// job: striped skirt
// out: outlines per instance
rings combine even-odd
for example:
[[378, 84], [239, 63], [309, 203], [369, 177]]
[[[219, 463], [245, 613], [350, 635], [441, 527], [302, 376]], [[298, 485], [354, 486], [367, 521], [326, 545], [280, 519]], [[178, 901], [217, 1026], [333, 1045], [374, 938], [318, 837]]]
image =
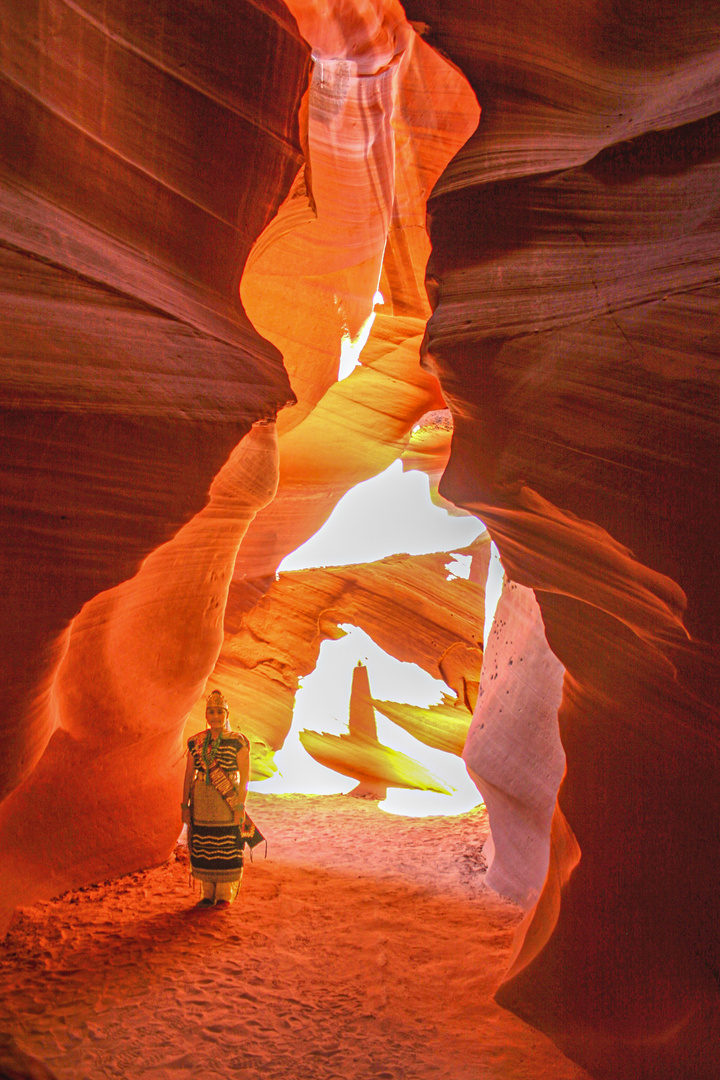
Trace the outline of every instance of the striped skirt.
[[213, 786], [205, 783], [204, 773], [193, 782], [191, 799], [192, 815], [192, 831], [190, 849], [190, 857], [193, 876], [198, 880], [212, 882], [232, 882], [241, 880], [243, 869], [243, 846], [241, 842], [239, 826], [233, 824], [233, 814], [226, 802]]

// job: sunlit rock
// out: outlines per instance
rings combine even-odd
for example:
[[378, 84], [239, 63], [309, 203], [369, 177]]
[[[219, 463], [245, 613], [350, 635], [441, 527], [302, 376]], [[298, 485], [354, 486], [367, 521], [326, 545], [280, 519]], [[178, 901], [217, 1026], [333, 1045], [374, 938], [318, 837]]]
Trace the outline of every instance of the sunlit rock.
[[426, 708], [398, 702], [380, 700], [373, 698], [372, 704], [376, 710], [427, 746], [460, 756], [463, 750], [472, 718], [472, 713], [463, 701], [444, 693], [442, 703]]
[[[314, 61], [309, 88], [299, 120], [306, 161], [286, 202], [254, 248], [241, 285], [243, 302], [255, 326], [280, 349], [299, 403], [280, 418], [281, 432], [300, 423], [337, 379], [343, 339], [356, 340], [378, 302], [379, 315], [403, 318], [405, 338], [422, 337], [429, 307], [422, 280], [429, 247], [425, 226], [425, 205], [434, 181], [477, 124], [478, 105], [464, 78], [415, 35], [396, 0], [364, 4], [322, 5], [315, 0], [293, 0], [288, 4], [312, 50]], [[393, 347], [400, 346], [399, 323], [393, 329]], [[425, 409], [442, 407], [441, 397]]]
[[[488, 861], [487, 884], [527, 909], [534, 907], [549, 875], [551, 825], [559, 786], [564, 773], [565, 759], [558, 728], [558, 711], [562, 696], [564, 669], [548, 646], [538, 605], [532, 590], [506, 580], [497, 608], [485, 651], [478, 698], [462, 757], [483, 796], [490, 818], [491, 836], [483, 848]], [[568, 862], [565, 877], [575, 864]]]
[[[290, 5], [315, 56], [309, 91], [299, 120], [307, 159], [287, 199], [252, 251], [241, 284], [242, 300], [255, 327], [281, 350], [298, 403], [280, 415], [280, 484], [277, 498], [250, 528], [236, 567], [237, 580], [272, 575], [285, 557], [319, 530], [341, 497], [354, 485], [383, 471], [404, 452], [415, 424], [430, 411], [446, 406], [435, 376], [420, 367], [419, 354], [430, 309], [423, 281], [430, 246], [425, 226], [425, 203], [436, 179], [478, 123], [479, 107], [463, 76], [416, 36], [396, 2], [356, 5], [325, 5], [299, 0]], [[337, 382], [344, 348], [369, 334], [358, 365]]]
[[[225, 640], [211, 679], [222, 686], [239, 726], [251, 739], [251, 761], [258, 760], [256, 779], [269, 773], [268, 749], [279, 750], [289, 730], [299, 678], [314, 670], [322, 641], [341, 635], [340, 624], [350, 623], [363, 628], [386, 653], [404, 662], [414, 663], [437, 679], [443, 679], [441, 664], [448, 651], [457, 650], [456, 680], [463, 685], [463, 669], [469, 683], [476, 677], [484, 620], [484, 582], [456, 577], [447, 572], [448, 552], [421, 556], [397, 555], [372, 563], [282, 573], [265, 584], [262, 596], [246, 582], [238, 591], [231, 589], [227, 607]], [[460, 553], [487, 570], [490, 542], [485, 533]], [[202, 725], [202, 702], [198, 703], [188, 719], [187, 730]], [[249, 599], [255, 599], [252, 608], [245, 610]], [[460, 666], [465, 656], [468, 668]]]
[[401, 458], [403, 469], [420, 471], [426, 474], [429, 480], [430, 497], [433, 503], [452, 515], [464, 513], [452, 503], [442, 497], [439, 492], [439, 484], [450, 455], [453, 426], [452, 413], [447, 409], [431, 411], [424, 415], [413, 428], [406, 447]]
[[335, 771], [358, 781], [358, 786], [351, 794], [357, 793], [359, 797], [382, 798], [387, 787], [429, 791], [447, 795], [452, 794], [446, 786], [419, 763], [408, 756], [364, 735], [335, 735], [304, 730], [300, 734], [300, 741], [307, 752], [319, 763]]
[[356, 797], [383, 800], [386, 796], [388, 787], [428, 791], [444, 794], [451, 794], [446, 786], [419, 763], [408, 756], [380, 743], [378, 739], [375, 716], [366, 667], [359, 662], [353, 672], [349, 711], [348, 733], [336, 735], [308, 730], [301, 731], [299, 737], [304, 749], [319, 763], [342, 774], [357, 779], [358, 785], [349, 793]]
[[469, 711], [473, 712], [477, 700], [483, 657], [482, 649], [461, 643], [455, 643], [446, 650], [437, 663], [442, 677], [449, 687], [453, 689], [459, 701], [463, 703]]

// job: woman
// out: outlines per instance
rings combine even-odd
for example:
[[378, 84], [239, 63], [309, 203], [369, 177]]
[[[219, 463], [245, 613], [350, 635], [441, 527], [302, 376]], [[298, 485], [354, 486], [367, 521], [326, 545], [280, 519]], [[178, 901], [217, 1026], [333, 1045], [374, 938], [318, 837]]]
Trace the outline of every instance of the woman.
[[230, 729], [228, 717], [229, 705], [219, 690], [213, 690], [206, 701], [206, 719], [209, 729], [188, 739], [188, 757], [183, 790], [182, 817], [188, 828], [190, 856], [193, 876], [201, 883], [201, 906], [227, 907], [235, 899], [242, 879], [245, 813], [245, 805], [249, 775], [249, 742], [245, 736]]

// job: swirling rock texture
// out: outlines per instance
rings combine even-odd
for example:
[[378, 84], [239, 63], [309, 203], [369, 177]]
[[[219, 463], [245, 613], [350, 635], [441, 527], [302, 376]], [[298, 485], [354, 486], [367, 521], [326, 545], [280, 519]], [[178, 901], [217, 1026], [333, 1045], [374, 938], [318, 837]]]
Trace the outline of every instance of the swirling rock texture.
[[[345, 620], [359, 623], [394, 655], [409, 650], [395, 641], [404, 632], [388, 601], [396, 595], [403, 616], [421, 627], [421, 653], [428, 610], [441, 598], [454, 618], [454, 593], [446, 588], [445, 555], [428, 564], [403, 562], [312, 572], [304, 589], [274, 575], [284, 556], [315, 533], [350, 487], [381, 472], [409, 452], [407, 466], [432, 473], [448, 459], [449, 431], [438, 381], [419, 366], [419, 351], [430, 310], [422, 280], [430, 248], [424, 222], [426, 198], [445, 165], [476, 126], [480, 109], [464, 78], [414, 34], [397, 3], [341, 3], [331, 7], [300, 0], [289, 5], [313, 51], [314, 67], [300, 122], [307, 160], [281, 210], [252, 250], [241, 284], [242, 300], [255, 326], [281, 350], [298, 403], [278, 417], [280, 473], [277, 497], [252, 523], [238, 556], [226, 614], [226, 640], [213, 674], [252, 741], [254, 776], [267, 775], [273, 768], [270, 755], [288, 734], [299, 676], [312, 672], [323, 637], [338, 636], [339, 611], [345, 603]], [[456, 649], [439, 669], [438, 655], [418, 661], [462, 695], [476, 684], [479, 653], [474, 639], [482, 616], [482, 592], [472, 588], [471, 628], [461, 601], [457, 634], [442, 634], [443, 650]], [[360, 364], [348, 372], [339, 369], [343, 347], [367, 336]], [[344, 582], [359, 576], [372, 596], [348, 605], [351, 591]], [[406, 566], [428, 578], [407, 595]], [[486, 543], [478, 561], [487, 566]], [[432, 454], [419, 449], [428, 439]], [[456, 651], [462, 643], [472, 655]]]
[[[283, 556], [316, 531], [344, 491], [405, 454], [413, 425], [448, 403], [454, 420], [452, 452], [439, 494], [485, 520], [513, 583], [534, 590], [549, 647], [565, 671], [558, 720], [568, 769], [551, 815], [547, 784], [537, 805], [521, 790], [522, 829], [506, 819], [503, 840], [521, 839], [532, 805], [550, 830], [544, 890], [527, 918], [501, 999], [601, 1079], [716, 1077], [720, 1063], [717, 843], [718, 565], [714, 540], [718, 506], [717, 300], [720, 6], [716, 0], [612, 2], [408, 0], [404, 12], [395, 2], [177, 0], [133, 7], [122, 0], [2, 0], [0, 186], [3, 346], [2, 386], [1, 561], [3, 921], [13, 904], [150, 862], [170, 850], [172, 823], [162, 807], [176, 784], [183, 715], [215, 661], [228, 588], [230, 626], [258, 616]], [[471, 704], [479, 681], [454, 637], [444, 668]], [[376, 313], [361, 365], [338, 384], [340, 350], [359, 338]], [[433, 251], [428, 280], [434, 316], [423, 292], [425, 201], [442, 173], [429, 206]], [[33, 823], [52, 814], [58, 834], [43, 838]], [[549, 704], [546, 766], [557, 753]], [[158, 814], [157, 839], [148, 840], [146, 821]], [[528, 610], [524, 641], [540, 627]], [[462, 647], [477, 647], [477, 618]], [[415, 362], [424, 333], [426, 370]], [[334, 618], [315, 625], [337, 634]]]
[[90, 600], [73, 622], [64, 657], [54, 679], [52, 699], [56, 727], [35, 770], [4, 801], [0, 809], [0, 843], [5, 871], [0, 902], [0, 921], [6, 922], [16, 903], [57, 894], [77, 880], [99, 880], [109, 872], [120, 873], [161, 861], [177, 840], [178, 767], [183, 768], [182, 720], [201, 691], [221, 646], [226, 597], [238, 548], [251, 518], [274, 496], [277, 479], [277, 446], [274, 424], [257, 424], [240, 443], [211, 486], [209, 505], [145, 560], [135, 577]]
[[[253, 522], [234, 573], [237, 582], [273, 574], [285, 555], [318, 531], [342, 495], [356, 484], [383, 471], [405, 451], [414, 424], [445, 404], [435, 377], [419, 368], [418, 355], [430, 309], [422, 280], [430, 246], [425, 227], [425, 202], [436, 179], [476, 126], [480, 109], [465, 79], [412, 32], [397, 2], [319, 4], [311, 0], [293, 0], [290, 6], [316, 58], [300, 121], [307, 160], [285, 202], [252, 251], [241, 284], [242, 299], [253, 323], [282, 353], [298, 403], [279, 416], [280, 482], [277, 499]], [[342, 347], [368, 334], [360, 364], [338, 383]]]
[[[421, 280], [429, 245], [424, 226], [424, 201], [439, 174], [477, 123], [478, 105], [465, 79], [415, 36], [397, 4], [340, 4], [329, 23], [312, 4], [182, 2], [135, 13], [121, 0], [40, 0], [32, 7], [6, 0], [0, 56], [3, 132], [0, 168], [0, 251], [3, 262], [3, 584], [2, 875], [1, 921], [5, 924], [14, 904], [156, 861], [170, 850], [177, 818], [168, 795], [178, 786], [183, 722], [217, 656], [232, 562], [255, 514], [273, 500], [246, 538], [236, 577], [253, 604], [284, 554], [313, 533], [343, 492], [399, 458], [414, 424], [444, 403], [436, 378], [419, 367], [419, 349], [429, 308]], [[378, 301], [378, 284], [385, 292], [363, 366], [337, 385], [342, 342], [356, 339]], [[255, 249], [242, 286], [255, 326], [246, 316], [237, 292], [249, 250], [290, 191], [282, 212]], [[251, 426], [296, 401], [281, 417], [279, 453], [273, 426]], [[50, 811], [62, 821], [56, 836], [40, 828]], [[308, 82], [310, 45], [315, 53], [309, 94], [300, 102]]]
[[[449, 575], [450, 553], [439, 553], [422, 556], [396, 555], [373, 563], [280, 573], [271, 583], [246, 582], [243, 588], [231, 587], [225, 615], [225, 638], [212, 678], [225, 690], [231, 713], [251, 740], [253, 777], [270, 776], [275, 769], [271, 754], [282, 746], [289, 731], [300, 678], [314, 670], [322, 642], [344, 636], [343, 623], [358, 626], [395, 659], [416, 665], [457, 692], [453, 713], [471, 719], [461, 692], [467, 682], [472, 682], [482, 655], [482, 628], [484, 620], [484, 593], [490, 545], [486, 533], [457, 554], [470, 556], [475, 569], [467, 580]], [[204, 723], [201, 700], [190, 713], [187, 730], [195, 730]], [[447, 675], [447, 657], [455, 659], [452, 684]], [[266, 590], [259, 596], [258, 584]]]
[[[146, 582], [153, 574], [145, 561], [207, 506], [212, 482], [255, 420], [272, 416], [293, 396], [279, 353], [247, 322], [236, 291], [247, 251], [278, 208], [302, 159], [295, 113], [307, 80], [308, 52], [288, 11], [278, 3], [248, 5], [242, 20], [232, 3], [164, 4], [133, 12], [121, 1], [2, 3], [0, 182], [1, 317], [3, 322], [0, 618], [2, 662], [1, 774], [4, 830], [13, 852], [3, 854], [3, 918], [19, 889], [27, 900], [148, 857], [148, 846], [168, 850], [170, 818], [160, 825], [158, 843], [135, 836], [119, 857], [91, 783], [69, 796], [67, 779], [37, 798], [37, 784], [55, 781], [59, 763], [85, 765], [90, 751], [108, 792], [116, 787], [113, 815], [141, 813], [121, 781], [130, 767], [128, 746], [147, 739], [152, 763], [162, 758], [158, 788], [177, 782], [178, 736], [188, 704], [173, 697], [174, 659], [164, 679], [152, 679], [141, 650], [111, 653], [112, 626], [96, 636], [96, 663], [89, 663], [87, 624], [97, 616], [97, 606], [73, 627], [83, 605], [143, 572]], [[176, 581], [200, 580], [196, 634], [175, 624], [174, 649], [189, 633], [200, 652], [179, 697], [213, 665], [231, 550], [248, 520], [241, 508], [234, 536], [197, 550]], [[67, 819], [56, 835], [36, 842], [54, 852], [43, 871], [26, 818], [20, 827], [9, 800], [21, 800], [24, 814], [36, 817], [48, 798]], [[263, 455], [261, 474], [240, 481], [239, 503], [257, 509], [277, 480], [275, 450]], [[284, 75], [271, 96], [257, 77], [259, 57]], [[130, 595], [104, 606], [128, 626]], [[81, 680], [71, 688], [60, 683], [60, 664]], [[150, 771], [142, 798], [152, 807]], [[150, 610], [147, 628], [158, 624], [158, 610]], [[96, 854], [83, 864], [86, 842]], [[126, 749], [113, 760], [119, 739]]]
[[718, 796], [718, 565], [715, 536], [718, 507], [718, 287], [720, 143], [720, 9], [717, 3], [476, 4], [411, 1], [407, 15], [430, 25], [433, 40], [468, 75], [484, 111], [477, 133], [448, 168], [429, 204], [433, 253], [429, 271], [435, 306], [426, 339], [427, 361], [438, 374], [455, 419], [453, 450], [440, 492], [485, 520], [511, 579], [535, 590], [550, 646], [566, 670], [559, 720], [568, 765], [558, 804], [580, 848], [580, 861], [558, 892], [578, 852], [565, 831], [556, 829], [551, 860], [555, 865], [499, 1000], [548, 1033], [597, 1077], [714, 1077], [720, 1065], [717, 838]]

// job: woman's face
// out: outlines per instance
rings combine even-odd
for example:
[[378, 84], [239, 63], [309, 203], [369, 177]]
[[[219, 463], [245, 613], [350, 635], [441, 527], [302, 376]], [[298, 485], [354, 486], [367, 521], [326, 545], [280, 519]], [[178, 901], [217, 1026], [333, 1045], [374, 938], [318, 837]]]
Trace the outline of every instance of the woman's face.
[[224, 727], [227, 715], [227, 711], [223, 708], [219, 706], [208, 706], [206, 709], [206, 718], [210, 726], [213, 731], [222, 730]]

